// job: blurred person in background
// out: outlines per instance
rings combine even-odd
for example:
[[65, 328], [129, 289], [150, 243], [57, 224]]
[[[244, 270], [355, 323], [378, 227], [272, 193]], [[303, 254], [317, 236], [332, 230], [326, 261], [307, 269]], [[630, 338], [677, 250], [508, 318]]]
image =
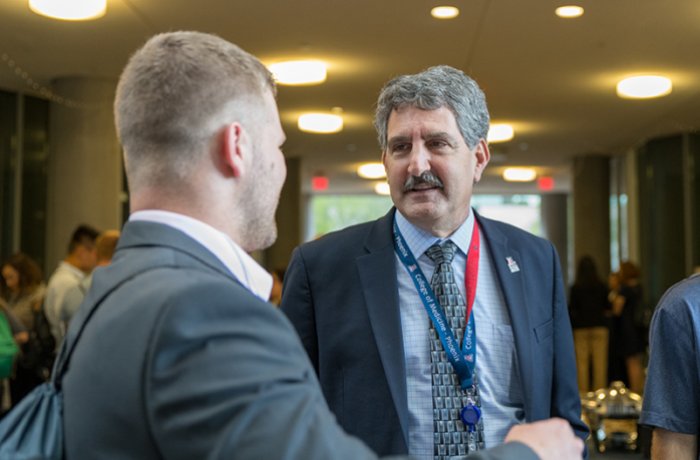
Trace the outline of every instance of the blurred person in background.
[[271, 271], [271, 273], [273, 280], [273, 284], [270, 296], [270, 303], [279, 306], [281, 301], [282, 291], [285, 269], [278, 268]]
[[31, 357], [38, 351], [32, 348], [37, 345], [29, 340], [29, 336], [33, 336], [36, 331], [37, 315], [41, 314], [42, 304], [46, 290], [41, 270], [38, 264], [26, 254], [19, 252], [12, 256], [2, 264], [0, 282], [0, 296], [6, 305], [8, 310], [19, 320], [28, 333], [28, 337], [21, 342], [21, 354], [16, 366], [14, 375], [10, 380], [10, 393], [13, 406], [36, 386], [44, 381]]
[[28, 334], [26, 330], [19, 320], [11, 313], [2, 299], [0, 299], [0, 419], [11, 406], [10, 395], [8, 389], [9, 378], [13, 375], [17, 356], [20, 346], [28, 340]]
[[633, 392], [642, 394], [644, 382], [644, 373], [642, 361], [642, 356], [644, 352], [644, 338], [640, 336], [635, 319], [636, 312], [640, 307], [642, 300], [642, 288], [639, 282], [640, 272], [638, 267], [630, 261], [623, 261], [620, 266], [620, 270], [618, 275], [619, 285], [612, 295], [612, 308], [613, 316], [611, 334], [611, 358], [618, 363], [624, 363], [624, 370], [627, 379], [622, 378]]
[[65, 326], [60, 317], [60, 308], [69, 289], [82, 281], [84, 277], [93, 270], [97, 262], [97, 254], [95, 242], [100, 232], [87, 225], [79, 225], [72, 234], [68, 247], [68, 254], [56, 269], [49, 279], [45, 299], [44, 311], [51, 326], [51, 331], [55, 339], [56, 347], [60, 347], [65, 334]]
[[[59, 309], [59, 317], [65, 328], [67, 329], [71, 319], [78, 309], [90, 287], [92, 282], [92, 272], [77, 284], [69, 288]], [[96, 240], [97, 263], [95, 268], [104, 267], [110, 264], [118, 242], [120, 234], [119, 230], [108, 230], [101, 233]]]
[[[569, 304], [570, 314], [574, 336], [575, 349], [577, 362], [579, 391], [584, 392], [593, 391], [608, 386], [607, 375], [609, 336], [606, 315], [610, 314], [610, 304], [608, 300], [608, 287], [599, 277], [594, 260], [589, 256], [585, 256], [580, 259], [577, 269], [575, 282], [570, 290]], [[593, 378], [591, 387], [591, 370]]]

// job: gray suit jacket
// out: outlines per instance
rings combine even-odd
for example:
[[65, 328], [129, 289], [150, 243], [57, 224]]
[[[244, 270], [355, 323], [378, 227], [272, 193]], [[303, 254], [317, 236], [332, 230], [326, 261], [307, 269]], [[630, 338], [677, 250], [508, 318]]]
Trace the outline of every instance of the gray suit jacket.
[[[358, 440], [344, 433], [326, 406], [311, 364], [290, 324], [274, 306], [260, 300], [238, 283], [214, 255], [183, 233], [167, 226], [148, 222], [135, 222], [125, 225], [112, 265], [96, 271], [91, 289], [69, 329], [68, 343], [75, 341], [77, 332], [93, 307], [97, 305], [77, 343], [63, 384], [66, 453], [68, 459], [273, 459], [375, 458], [375, 454]], [[530, 452], [524, 445], [512, 444], [505, 452]]]
[[[285, 276], [281, 306], [296, 328], [317, 372], [326, 400], [343, 428], [364, 441], [382, 456], [408, 453], [408, 415], [406, 377], [392, 230], [393, 210], [379, 220], [351, 227], [301, 246], [295, 250]], [[589, 430], [582, 421], [571, 330], [557, 255], [551, 243], [509, 225], [477, 216], [511, 317], [524, 399], [525, 418], [530, 422], [557, 416], [568, 420], [578, 436], [585, 439]], [[508, 257], [519, 263], [520, 271], [510, 272]]]

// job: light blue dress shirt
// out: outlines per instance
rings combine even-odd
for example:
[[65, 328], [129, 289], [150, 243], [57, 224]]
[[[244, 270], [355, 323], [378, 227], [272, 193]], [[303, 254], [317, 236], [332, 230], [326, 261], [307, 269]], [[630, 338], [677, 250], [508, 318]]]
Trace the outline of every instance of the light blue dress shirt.
[[[486, 242], [482, 235], [476, 297], [473, 309], [477, 339], [477, 370], [484, 422], [485, 446], [490, 447], [501, 444], [511, 426], [524, 422], [523, 399], [511, 321]], [[409, 453], [420, 459], [433, 459], [433, 420], [429, 341], [429, 318], [411, 279], [397, 255], [396, 261], [403, 340], [405, 354], [409, 419]], [[395, 215], [396, 222], [427, 280], [431, 279], [435, 266], [424, 252], [433, 244], [448, 239], [453, 241], [458, 248], [452, 263], [456, 281], [464, 297], [464, 282], [467, 250], [471, 239], [475, 216], [472, 210], [467, 219], [449, 238], [441, 239], [413, 225], [398, 210]]]

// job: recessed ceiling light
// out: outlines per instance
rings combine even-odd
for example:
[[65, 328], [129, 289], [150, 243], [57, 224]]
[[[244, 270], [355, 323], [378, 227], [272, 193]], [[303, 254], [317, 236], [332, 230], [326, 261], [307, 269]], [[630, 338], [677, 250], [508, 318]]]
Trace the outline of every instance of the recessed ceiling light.
[[358, 176], [365, 179], [377, 179], [386, 177], [386, 172], [383, 164], [378, 162], [372, 162], [363, 164], [358, 167], [357, 172]]
[[562, 18], [576, 18], [582, 16], [585, 10], [582, 7], [574, 5], [566, 5], [568, 6], [563, 6], [556, 8], [555, 13], [558, 16]]
[[504, 142], [512, 140], [514, 136], [514, 129], [511, 124], [501, 123], [495, 123], [490, 126], [487, 136], [487, 142], [492, 143]]
[[306, 132], [319, 133], [335, 133], [341, 131], [343, 128], [343, 120], [342, 116], [336, 114], [322, 113], [308, 113], [300, 116], [298, 120], [298, 125], [299, 129]]
[[621, 80], [617, 85], [617, 95], [622, 98], [642, 99], [658, 97], [664, 96], [672, 92], [672, 81], [666, 77], [655, 75], [639, 76], [631, 77]]
[[386, 182], [379, 182], [375, 184], [374, 188], [375, 192], [379, 195], [390, 195], [390, 188], [388, 183]]
[[270, 64], [268, 67], [278, 83], [284, 85], [310, 85], [323, 83], [327, 77], [327, 65], [323, 61], [315, 60], [302, 60], [298, 61], [288, 61]]
[[528, 182], [533, 181], [536, 177], [536, 172], [533, 168], [519, 167], [512, 167], [510, 168], [506, 168], [503, 172], [503, 179], [510, 182]]
[[431, 9], [431, 14], [434, 18], [441, 19], [451, 19], [457, 17], [459, 14], [459, 9], [453, 6], [438, 6]]
[[106, 4], [107, 0], [29, 0], [28, 3], [30, 10], [40, 15], [46, 16], [51, 18], [65, 20], [75, 20], [73, 21], [96, 19], [105, 15], [106, 9]]

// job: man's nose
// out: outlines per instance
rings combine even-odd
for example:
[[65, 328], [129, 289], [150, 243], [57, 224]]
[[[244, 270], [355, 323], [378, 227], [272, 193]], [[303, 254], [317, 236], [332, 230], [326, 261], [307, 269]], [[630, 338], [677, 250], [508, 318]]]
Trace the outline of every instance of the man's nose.
[[408, 173], [412, 176], [420, 176], [424, 172], [430, 170], [430, 155], [427, 149], [423, 145], [419, 144], [413, 149], [410, 155], [408, 170]]

